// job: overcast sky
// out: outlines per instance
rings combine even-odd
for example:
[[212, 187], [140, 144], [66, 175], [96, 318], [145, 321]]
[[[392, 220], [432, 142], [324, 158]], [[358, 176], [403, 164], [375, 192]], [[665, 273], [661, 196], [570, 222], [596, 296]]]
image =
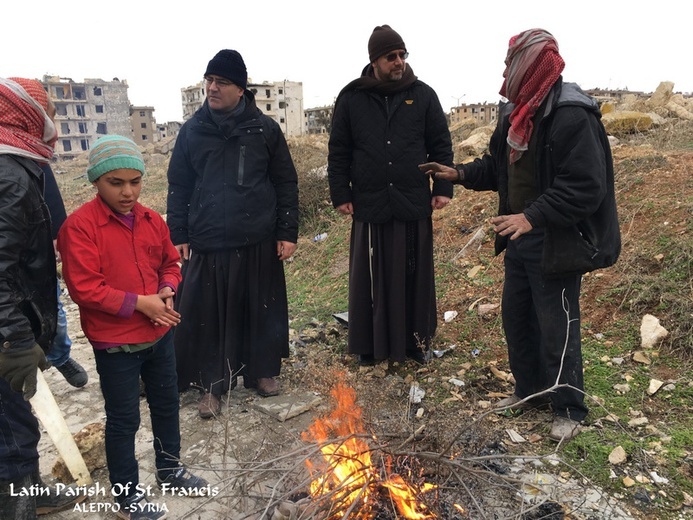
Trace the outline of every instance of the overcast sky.
[[375, 25], [389, 24], [402, 36], [410, 54], [408, 62], [418, 77], [435, 89], [446, 112], [459, 103], [498, 102], [508, 38], [528, 28], [541, 27], [554, 34], [566, 64], [563, 77], [586, 88], [606, 88], [653, 92], [662, 81], [672, 81], [676, 92], [693, 93], [691, 15], [683, 13], [683, 3], [665, 0], [638, 7], [630, 0], [609, 0], [598, 2], [467, 0], [334, 1], [292, 0], [178, 2], [153, 0], [70, 3], [39, 0], [26, 4], [21, 1], [3, 2], [0, 38], [0, 77], [19, 76], [41, 79], [44, 74], [68, 77], [78, 82], [86, 78], [127, 79], [130, 103], [155, 107], [156, 122], [182, 120], [180, 89], [200, 81], [208, 62], [220, 48], [237, 49], [244, 58], [252, 82], [289, 80], [303, 83], [304, 108], [329, 105], [344, 85], [358, 76], [368, 61], [367, 41]]

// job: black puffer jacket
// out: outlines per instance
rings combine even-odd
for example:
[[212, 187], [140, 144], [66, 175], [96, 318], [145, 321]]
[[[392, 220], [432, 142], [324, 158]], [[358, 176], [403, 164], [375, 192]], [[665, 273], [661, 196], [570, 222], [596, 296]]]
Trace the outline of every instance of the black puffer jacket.
[[0, 154], [0, 349], [29, 349], [37, 342], [46, 352], [54, 338], [57, 318], [57, 281], [55, 257], [51, 235], [51, 224], [49, 212], [42, 195], [44, 182], [42, 170], [33, 160], [13, 155]]
[[[614, 175], [612, 158], [609, 144], [596, 100], [584, 94], [574, 83], [563, 83], [560, 78], [549, 94], [546, 111], [539, 122], [536, 150], [536, 180], [540, 195], [523, 213], [534, 228], [545, 228], [543, 267], [545, 274], [555, 276], [580, 273], [614, 265], [620, 253], [621, 243], [614, 189]], [[508, 104], [501, 108], [499, 122], [490, 142], [490, 152], [481, 158], [460, 166], [464, 171], [464, 187], [476, 190], [494, 190], [499, 192], [499, 214], [509, 214], [508, 193], [508, 149], [507, 138], [510, 114], [514, 105]], [[497, 235], [496, 240], [496, 254], [505, 249], [508, 238]]]
[[242, 114], [221, 128], [212, 119], [207, 102], [183, 125], [177, 138], [168, 171], [169, 182], [167, 218], [173, 244], [190, 244], [192, 250], [202, 252], [222, 251], [258, 243], [272, 236], [280, 240], [296, 243], [298, 236], [298, 193], [297, 176], [284, 135], [276, 122], [263, 114], [256, 106], [252, 93], [245, 91], [246, 108]]
[[394, 218], [403, 221], [419, 220], [431, 216], [431, 195], [453, 196], [453, 185], [447, 181], [435, 181], [431, 193], [430, 178], [419, 171], [418, 165], [428, 161], [435, 161], [452, 166], [453, 155], [450, 135], [445, 116], [435, 91], [418, 79], [408, 89], [388, 97], [366, 90], [347, 90], [341, 94], [335, 106], [329, 143], [328, 174], [332, 202], [335, 208], [349, 202], [353, 203], [355, 220], [382, 224]]

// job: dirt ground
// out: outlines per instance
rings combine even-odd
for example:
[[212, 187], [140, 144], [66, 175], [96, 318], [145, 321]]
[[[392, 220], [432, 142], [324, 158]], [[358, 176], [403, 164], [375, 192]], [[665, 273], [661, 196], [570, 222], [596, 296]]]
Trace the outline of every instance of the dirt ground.
[[[361, 368], [343, 352], [345, 328], [337, 322], [317, 323], [293, 332], [291, 356], [284, 364], [281, 379], [283, 394], [308, 410], [283, 421], [260, 406], [265, 401], [253, 392], [239, 387], [228, 394], [221, 417], [206, 421], [198, 418], [195, 392], [186, 392], [181, 399], [182, 460], [220, 490], [217, 496], [209, 498], [162, 497], [154, 483], [152, 441], [145, 399], [141, 400], [142, 427], [136, 443], [142, 484], [152, 486], [152, 500], [167, 506], [169, 518], [229, 519], [270, 518], [276, 502], [291, 498], [306, 485], [305, 459], [315, 454], [302, 436], [313, 420], [331, 408], [330, 391], [340, 377], [355, 389], [367, 432], [378, 434], [371, 441], [375, 453], [393, 455], [394, 465], [409, 466], [419, 478], [448, 476], [436, 503], [442, 519], [481, 518], [471, 513], [475, 507], [489, 518], [540, 518], [541, 510], [527, 511], [532, 503], [561, 503], [571, 520], [655, 518], [623, 496], [611, 496], [581, 477], [578, 470], [560, 467], [560, 449], [548, 457], [532, 446], [543, 444], [551, 416], [540, 410], [510, 417], [489, 413], [493, 402], [513, 392], [498, 313], [462, 320], [462, 316], [482, 303], [499, 304], [503, 261], [490, 255], [491, 243], [487, 238], [478, 253], [459, 261], [456, 283], [439, 288], [439, 356], [424, 368], [412, 363]], [[582, 311], [586, 334], [596, 335], [624, 317], [623, 303], [610, 299], [610, 289], [623, 282], [636, 257], [646, 256], [662, 225], [681, 234], [690, 233], [693, 151], [665, 153], [648, 145], [613, 148], [616, 163], [633, 164], [632, 180], [619, 182], [623, 248], [622, 260], [613, 268], [584, 277]], [[105, 419], [91, 348], [79, 328], [78, 310], [65, 296], [74, 356], [89, 372], [90, 382], [82, 389], [71, 388], [53, 368], [45, 374], [72, 432]], [[452, 259], [475, 231], [495, 212], [496, 195], [471, 193], [459, 190], [450, 206], [434, 216], [437, 259]], [[111, 502], [109, 494], [90, 498], [85, 510], [60, 512], [46, 518], [67, 519], [116, 518], [106, 505]], [[40, 444], [42, 475], [49, 476], [57, 455], [46, 434]], [[432, 457], [435, 476], [429, 465], [416, 474], [414, 452]], [[441, 398], [413, 403], [411, 397], [416, 388]], [[93, 472], [93, 479], [108, 490], [107, 473], [103, 467]], [[469, 319], [483, 324], [484, 337], [471, 337]], [[683, 373], [664, 373], [663, 365], [655, 375], [664, 380], [681, 378]], [[660, 409], [647, 412], [666, 421], [667, 403], [659, 402]], [[335, 261], [334, 275], [346, 273], [345, 256]], [[468, 513], [453, 512], [450, 503], [464, 501]], [[460, 318], [445, 322], [443, 312], [455, 310]], [[479, 263], [483, 264], [481, 277], [468, 276]], [[434, 459], [444, 452], [460, 464]], [[459, 473], [468, 475], [468, 489], [463, 489]], [[690, 508], [680, 511], [680, 518], [693, 518]], [[512, 443], [512, 434], [518, 434], [528, 442]], [[649, 163], [652, 156], [665, 157], [660, 163]], [[473, 383], [465, 376], [476, 370]]]

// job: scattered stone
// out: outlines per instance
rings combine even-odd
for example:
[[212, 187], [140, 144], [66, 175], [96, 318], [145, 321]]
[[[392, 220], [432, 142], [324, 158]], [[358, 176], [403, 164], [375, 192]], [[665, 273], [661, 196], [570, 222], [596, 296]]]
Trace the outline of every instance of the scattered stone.
[[616, 465], [621, 464], [627, 460], [627, 455], [623, 447], [617, 446], [609, 455], [608, 460], [612, 465]]
[[500, 304], [496, 303], [491, 304], [480, 304], [478, 307], [478, 315], [483, 317], [488, 316], [495, 314], [498, 309], [500, 308]]
[[687, 507], [693, 507], [693, 497], [684, 491], [683, 493], [682, 491], [683, 499], [683, 505]]
[[651, 364], [651, 360], [650, 358], [645, 352], [641, 351], [635, 351], [633, 354], [632, 358], [635, 362], [643, 364], [649, 365]]
[[633, 133], [642, 133], [652, 128], [653, 124], [651, 116], [646, 113], [631, 111], [620, 111], [608, 113], [603, 115], [602, 120], [607, 131], [610, 135], [622, 136]]
[[651, 379], [647, 391], [648, 395], [652, 396], [653, 395], [662, 387], [663, 383], [662, 381], [655, 379]]
[[321, 398], [310, 392], [304, 392], [302, 393], [282, 394], [270, 397], [253, 399], [251, 406], [255, 409], [277, 419], [278, 421], [283, 422], [311, 410], [321, 402]]
[[[73, 435], [76, 444], [90, 473], [97, 469], [106, 468], [105, 435], [105, 423], [90, 423]], [[63, 461], [62, 457], [58, 457], [51, 471], [52, 475], [61, 482], [66, 483], [73, 483], [74, 479]]]
[[637, 418], [631, 419], [628, 423], [629, 426], [633, 427], [637, 427], [646, 425], [650, 421], [645, 417], [639, 417]]
[[641, 346], [643, 349], [652, 348], [663, 339], [668, 336], [668, 332], [660, 323], [659, 319], [650, 314], [646, 314], [642, 320], [640, 329], [641, 337]]
[[636, 483], [631, 477], [627, 476], [625, 477], [624, 477], [622, 481], [625, 487], [628, 488], [629, 488], [635, 485]]
[[457, 316], [459, 312], [452, 310], [454, 311], [445, 311], [444, 316], [444, 321], [446, 322], [450, 322], [454, 320]]
[[630, 391], [631, 389], [630, 385], [626, 383], [622, 383], [624, 384], [617, 384], [613, 385], [613, 389], [618, 393], [620, 394], [624, 394]]

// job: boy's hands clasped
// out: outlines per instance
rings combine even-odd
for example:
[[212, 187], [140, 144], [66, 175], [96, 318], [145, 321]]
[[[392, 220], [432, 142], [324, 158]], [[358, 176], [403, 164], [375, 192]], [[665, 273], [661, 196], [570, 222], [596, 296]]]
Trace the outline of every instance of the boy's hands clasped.
[[136, 310], [146, 315], [156, 326], [174, 326], [180, 323], [182, 315], [173, 309], [173, 297], [176, 293], [169, 287], [164, 287], [157, 294], [149, 295], [138, 295], [136, 306]]

